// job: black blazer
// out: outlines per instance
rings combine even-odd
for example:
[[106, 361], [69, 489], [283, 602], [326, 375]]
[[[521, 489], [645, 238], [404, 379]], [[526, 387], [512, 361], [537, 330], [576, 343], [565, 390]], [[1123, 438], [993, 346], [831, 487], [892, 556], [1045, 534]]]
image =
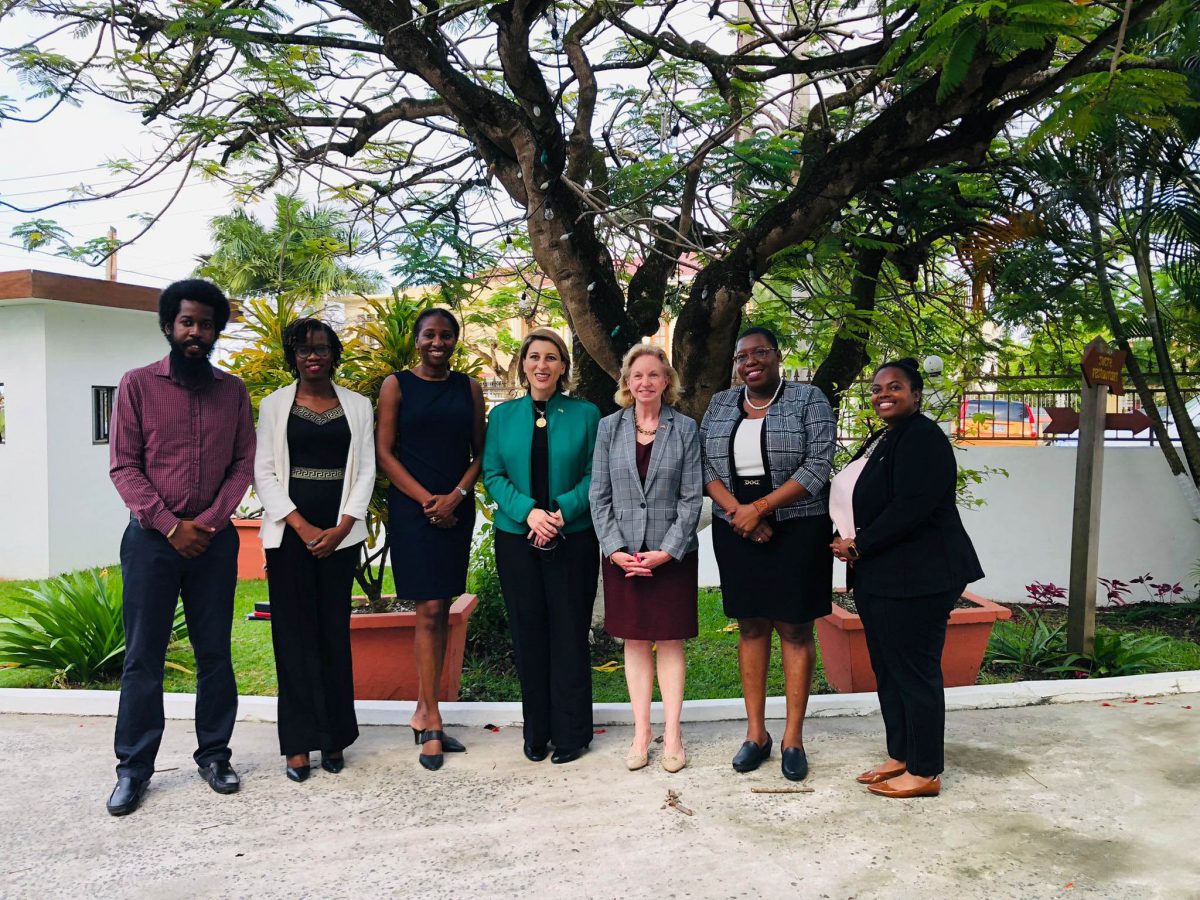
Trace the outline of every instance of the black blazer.
[[853, 565], [853, 587], [871, 595], [901, 598], [923, 596], [960, 588], [984, 575], [972, 544], [962, 524], [956, 504], [957, 465], [948, 439], [936, 424], [918, 412], [883, 434], [857, 480], [853, 496], [855, 543], [862, 557]]

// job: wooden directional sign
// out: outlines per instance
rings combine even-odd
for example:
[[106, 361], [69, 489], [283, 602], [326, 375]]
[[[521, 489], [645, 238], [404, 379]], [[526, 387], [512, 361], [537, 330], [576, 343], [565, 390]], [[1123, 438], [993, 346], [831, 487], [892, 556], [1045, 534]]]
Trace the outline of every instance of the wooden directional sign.
[[1149, 417], [1139, 409], [1128, 413], [1107, 413], [1105, 421], [1105, 428], [1109, 430], [1127, 430], [1136, 435], [1150, 427], [1152, 423]]
[[[1152, 421], [1140, 409], [1127, 413], [1106, 413], [1104, 427], [1108, 431], [1129, 431], [1135, 436], [1150, 427]], [[1080, 425], [1080, 412], [1066, 407], [1049, 407], [1045, 409], [1051, 420], [1043, 429], [1043, 434], [1071, 434], [1078, 430]]]
[[1123, 351], [1111, 349], [1101, 338], [1097, 337], [1086, 346], [1082, 362], [1083, 377], [1089, 387], [1104, 385], [1115, 395], [1122, 395], [1124, 391], [1121, 375], [1127, 354]]
[[1079, 429], [1079, 412], [1069, 407], [1047, 407], [1046, 412], [1050, 417], [1050, 421], [1043, 429], [1043, 434], [1071, 434]]

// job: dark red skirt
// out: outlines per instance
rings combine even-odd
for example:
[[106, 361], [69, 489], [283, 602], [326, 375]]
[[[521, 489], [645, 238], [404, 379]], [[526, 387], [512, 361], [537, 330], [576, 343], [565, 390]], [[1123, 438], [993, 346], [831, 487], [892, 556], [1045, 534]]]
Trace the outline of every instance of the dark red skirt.
[[627, 578], [620, 568], [607, 559], [602, 566], [604, 583], [605, 629], [614, 637], [635, 640], [680, 640], [692, 638], [698, 635], [697, 592], [698, 553], [692, 552], [682, 560], [671, 560], [654, 570], [651, 577]]

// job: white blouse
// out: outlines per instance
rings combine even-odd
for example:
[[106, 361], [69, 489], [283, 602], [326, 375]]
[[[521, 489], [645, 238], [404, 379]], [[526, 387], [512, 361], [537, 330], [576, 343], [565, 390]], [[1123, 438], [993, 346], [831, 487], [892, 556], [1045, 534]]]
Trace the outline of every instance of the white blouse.
[[733, 450], [735, 473], [741, 477], [751, 477], [762, 476], [766, 474], [763, 462], [762, 443], [762, 430], [766, 417], [758, 419], [743, 418], [738, 425], [734, 434]]
[[869, 458], [868, 454], [851, 462], [833, 478], [830, 486], [829, 511], [834, 525], [840, 537], [852, 540], [856, 535], [853, 507], [853, 495], [857, 481]]

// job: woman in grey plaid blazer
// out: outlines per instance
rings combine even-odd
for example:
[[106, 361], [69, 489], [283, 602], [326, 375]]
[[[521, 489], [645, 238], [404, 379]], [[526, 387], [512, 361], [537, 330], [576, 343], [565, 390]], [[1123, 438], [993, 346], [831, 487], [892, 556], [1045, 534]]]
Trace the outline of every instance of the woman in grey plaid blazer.
[[828, 508], [828, 483], [835, 447], [836, 421], [824, 393], [810, 385], [782, 381], [780, 367], [782, 360], [774, 334], [763, 328], [750, 328], [738, 339], [733, 363], [744, 386], [715, 394], [701, 424], [706, 489], [713, 502], [713, 546], [720, 573], [724, 612], [739, 623], [739, 663], [748, 722], [746, 741], [732, 761], [735, 771], [755, 770], [771, 754], [772, 740], [765, 727], [765, 694], [773, 631], [780, 635], [787, 700], [787, 719], [782, 742], [782, 773], [790, 780], [803, 780], [808, 770], [803, 744], [803, 724], [815, 660], [813, 619], [831, 613], [832, 566], [827, 549], [832, 529]]
[[589, 496], [593, 522], [605, 561], [603, 566], [606, 630], [624, 640], [625, 668], [636, 730], [625, 764], [631, 771], [646, 766], [651, 739], [650, 711], [655, 672], [654, 648], [657, 644], [657, 671], [665, 718], [662, 767], [672, 773], [686, 765], [680, 725], [685, 672], [683, 640], [697, 635], [697, 524], [703, 499], [701, 459], [697, 423], [671, 406], [679, 395], [679, 379], [660, 347], [638, 343], [624, 356], [616, 400], [624, 409], [601, 420], [594, 453]]

